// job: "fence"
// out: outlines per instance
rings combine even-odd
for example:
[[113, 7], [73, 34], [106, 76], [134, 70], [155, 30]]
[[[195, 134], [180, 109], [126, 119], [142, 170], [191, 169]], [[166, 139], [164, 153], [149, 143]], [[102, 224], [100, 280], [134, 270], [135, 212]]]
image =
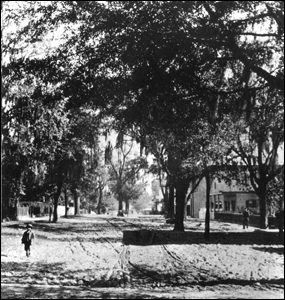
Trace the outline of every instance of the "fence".
[[29, 216], [29, 207], [17, 207], [17, 215], [21, 217], [22, 216]]
[[[242, 225], [242, 214], [226, 213], [219, 212], [221, 213], [219, 213], [215, 212], [215, 220], [231, 223], [240, 224]], [[255, 227], [259, 227], [260, 220], [260, 216], [258, 215], [250, 215], [249, 220], [249, 225]], [[269, 228], [272, 227], [277, 227], [276, 222], [276, 218], [271, 216], [269, 217], [268, 218], [268, 224]]]

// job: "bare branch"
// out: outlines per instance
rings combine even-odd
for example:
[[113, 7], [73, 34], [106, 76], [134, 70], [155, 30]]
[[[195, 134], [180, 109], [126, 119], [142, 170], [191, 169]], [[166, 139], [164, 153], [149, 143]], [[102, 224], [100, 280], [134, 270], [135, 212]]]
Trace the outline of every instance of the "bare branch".
[[261, 37], [278, 37], [278, 35], [276, 34], [270, 33], [264, 34], [249, 32], [245, 32], [243, 33], [239, 33], [236, 35], [247, 35]]

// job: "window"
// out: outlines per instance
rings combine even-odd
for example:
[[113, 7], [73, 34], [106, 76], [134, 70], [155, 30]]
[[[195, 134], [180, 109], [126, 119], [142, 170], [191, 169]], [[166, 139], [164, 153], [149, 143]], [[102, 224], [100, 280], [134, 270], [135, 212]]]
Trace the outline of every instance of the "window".
[[219, 195], [212, 195], [210, 196], [211, 206], [211, 211], [218, 211], [222, 210], [222, 201], [219, 200]]
[[249, 208], [256, 208], [257, 206], [257, 201], [255, 200], [247, 200], [246, 203], [246, 207]]
[[236, 208], [236, 202], [237, 201], [233, 200], [231, 202], [231, 211], [234, 212], [235, 212]]
[[217, 201], [215, 206], [216, 212], [218, 210], [222, 210], [222, 203], [220, 200], [218, 203]]
[[228, 200], [226, 201], [225, 202], [225, 208], [224, 210], [228, 212], [234, 212], [236, 208], [236, 201], [234, 200]]

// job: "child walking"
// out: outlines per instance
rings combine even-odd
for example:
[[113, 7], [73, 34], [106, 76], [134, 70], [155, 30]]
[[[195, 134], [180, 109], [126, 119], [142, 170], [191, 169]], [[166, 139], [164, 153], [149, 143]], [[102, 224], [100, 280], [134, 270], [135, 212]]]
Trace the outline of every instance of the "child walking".
[[24, 244], [24, 248], [26, 252], [26, 256], [29, 257], [30, 255], [30, 248], [32, 241], [33, 240], [35, 236], [32, 230], [32, 225], [30, 224], [27, 225], [27, 230], [23, 233], [22, 240], [22, 244]]

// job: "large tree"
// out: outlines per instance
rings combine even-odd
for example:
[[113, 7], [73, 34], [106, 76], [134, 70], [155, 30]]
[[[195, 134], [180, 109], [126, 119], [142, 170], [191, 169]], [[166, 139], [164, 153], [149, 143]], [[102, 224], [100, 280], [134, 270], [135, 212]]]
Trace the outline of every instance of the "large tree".
[[12, 66], [5, 78], [3, 85], [6, 90], [3, 98], [5, 102], [5, 106], [2, 110], [2, 137], [3, 153], [2, 157], [3, 177], [3, 198], [5, 207], [12, 201], [14, 203], [15, 213], [21, 191], [23, 198], [29, 201], [36, 201], [44, 195], [44, 193], [51, 190], [51, 186], [47, 185], [48, 170], [55, 159], [56, 154], [62, 147], [62, 140], [69, 129], [69, 122], [67, 117], [67, 113], [64, 109], [64, 101], [58, 101], [56, 106], [46, 100], [53, 97], [53, 93], [52, 89], [47, 90], [45, 94], [39, 93], [37, 83], [33, 83], [33, 77], [26, 74], [20, 69]]
[[[43, 195], [53, 197], [54, 207], [54, 221], [57, 221], [57, 203], [62, 190], [68, 188], [76, 194], [84, 188], [85, 162], [86, 148], [91, 149], [90, 156], [87, 160], [94, 174], [94, 165], [96, 161], [94, 150], [98, 133], [98, 119], [93, 110], [74, 103], [69, 100], [64, 89], [59, 87], [66, 82], [68, 77], [59, 72], [59, 65], [55, 64], [54, 59], [58, 59], [54, 54], [55, 48], [52, 44], [53, 37], [30, 37], [32, 31], [37, 29], [32, 26], [24, 26], [28, 16], [34, 20], [39, 17], [40, 10], [44, 9], [44, 16], [50, 7], [37, 3], [27, 2], [16, 5], [4, 3], [4, 31], [2, 43], [3, 54], [2, 107], [2, 125], [4, 157], [2, 161], [3, 169], [4, 206], [11, 204], [16, 208], [21, 193], [27, 200], [38, 200]], [[75, 202], [77, 201], [79, 195], [75, 195]], [[65, 72], [71, 71], [69, 67]]]
[[[173, 180], [180, 184], [184, 181], [177, 178], [185, 174], [181, 166], [181, 160], [190, 149], [185, 149], [186, 141], [185, 136], [191, 133], [191, 128], [196, 126], [196, 120], [201, 117], [211, 123], [220, 121], [215, 116], [226, 114], [231, 110], [244, 111], [250, 116], [254, 105], [255, 93], [269, 88], [283, 92], [283, 41], [284, 37], [283, 2], [251, 1], [129, 1], [111, 1], [104, 3], [93, 1], [58, 1], [44, 4], [27, 2], [28, 9], [20, 9], [17, 13], [11, 9], [10, 14], [18, 21], [30, 18], [26, 24], [11, 34], [9, 46], [15, 51], [11, 45], [37, 45], [52, 35], [46, 32], [64, 32], [56, 48], [50, 47], [45, 57], [33, 56], [25, 59], [25, 66], [49, 83], [56, 83], [57, 91], [68, 100], [68, 107], [87, 105], [100, 109], [102, 114], [115, 116], [115, 128], [123, 127], [129, 131], [134, 133], [142, 144], [160, 135], [152, 135], [153, 130], [173, 139], [172, 144], [182, 146], [178, 150], [170, 143], [167, 150], [174, 163], [173, 168], [176, 178]], [[184, 188], [180, 187], [179, 197], [183, 198]]]
[[264, 93], [258, 93], [256, 96], [256, 103], [252, 111], [251, 115], [248, 120], [244, 114], [232, 125], [232, 133], [235, 137], [235, 143], [232, 147], [233, 154], [238, 156], [243, 164], [247, 166], [250, 180], [252, 186], [259, 198], [260, 206], [260, 228], [266, 228], [268, 224], [268, 196], [272, 190], [268, 187], [273, 184], [284, 171], [284, 161], [280, 160], [279, 157], [281, 148], [284, 144], [284, 105], [283, 98], [279, 92], [270, 90]]
[[135, 184], [139, 177], [141, 172], [147, 167], [147, 162], [145, 158], [141, 156], [134, 157], [134, 151], [138, 151], [134, 149], [137, 145], [132, 138], [127, 136], [120, 132], [117, 137], [116, 145], [113, 149], [109, 149], [109, 151], [112, 151], [112, 156], [109, 152], [108, 158], [106, 162], [109, 166], [110, 178], [110, 184], [112, 192], [116, 195], [118, 202], [118, 216], [122, 216], [123, 206], [123, 201], [126, 201], [126, 208], [128, 211], [129, 204], [129, 200], [133, 198], [137, 198], [137, 196], [130, 196], [137, 194], [138, 191], [135, 189], [131, 189], [130, 185]]
[[[279, 2], [273, 5], [263, 2], [253, 2], [246, 4], [242, 2], [181, 2], [152, 2], [148, 3], [116, 2], [110, 4], [110, 18], [106, 28], [107, 35], [97, 49], [108, 49], [111, 53], [104, 52], [109, 58], [115, 53], [116, 60], [107, 60], [106, 66], [114, 72], [113, 80], [117, 78], [117, 82], [120, 87], [119, 93], [114, 97], [116, 105], [121, 105], [121, 109], [115, 111], [120, 122], [126, 122], [131, 129], [134, 125], [138, 127], [140, 140], [157, 138], [159, 134], [152, 134], [154, 127], [162, 137], [162, 132], [173, 138], [175, 144], [179, 146], [186, 142], [185, 133], [192, 134], [189, 128], [197, 126], [197, 119], [208, 117], [209, 125], [219, 121], [221, 116], [233, 110], [237, 112], [245, 111], [248, 118], [252, 113], [256, 93], [267, 92], [267, 88], [283, 92], [283, 50], [282, 46], [283, 34], [282, 24], [275, 17], [283, 12], [283, 4]], [[170, 158], [174, 163], [175, 179], [182, 191], [176, 194], [182, 199], [186, 196], [182, 188], [183, 178], [182, 166], [183, 146], [178, 150], [170, 146], [167, 151], [171, 154]], [[178, 213], [176, 222], [181, 222], [182, 213]], [[182, 206], [183, 200], [178, 200], [178, 212]], [[176, 224], [175, 228], [181, 230], [184, 226]], [[263, 25], [261, 34], [257, 24]], [[238, 13], [241, 17], [236, 17]]]

